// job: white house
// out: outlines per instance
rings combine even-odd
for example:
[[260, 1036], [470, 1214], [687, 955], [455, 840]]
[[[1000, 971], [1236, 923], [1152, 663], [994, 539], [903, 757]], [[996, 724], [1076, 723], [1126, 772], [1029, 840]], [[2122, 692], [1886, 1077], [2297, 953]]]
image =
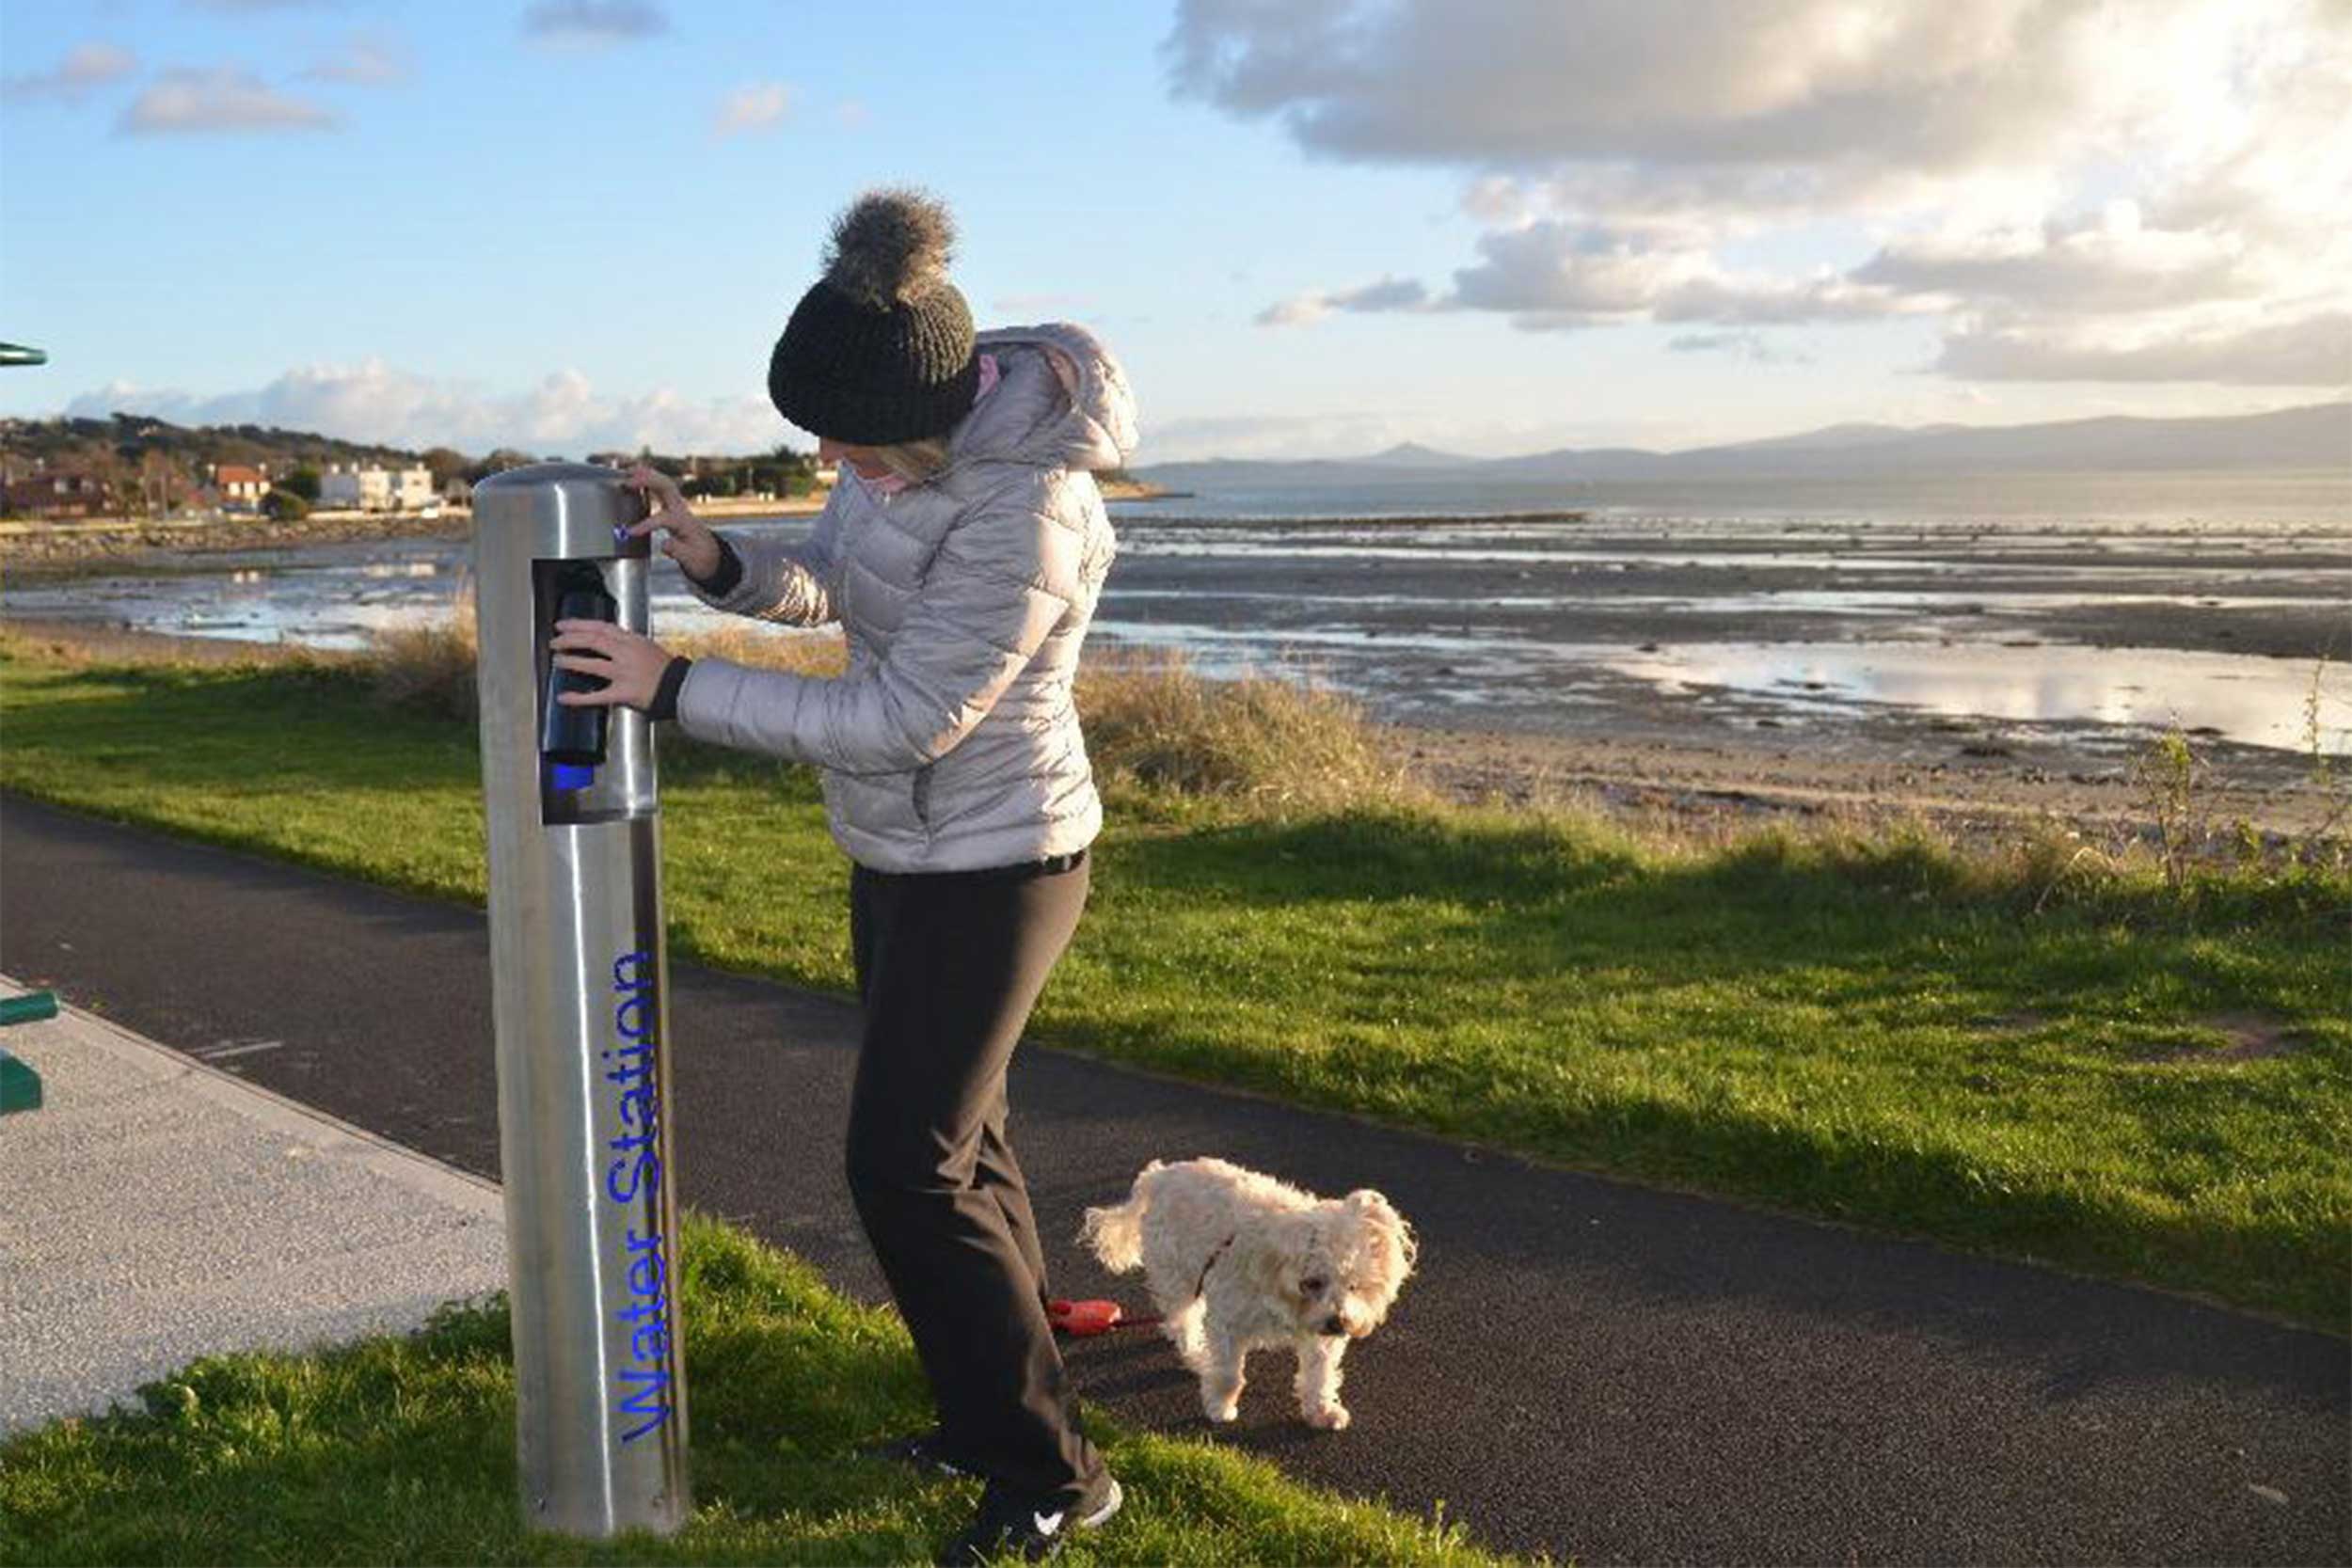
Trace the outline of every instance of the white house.
[[227, 510], [255, 511], [270, 486], [266, 467], [226, 464], [215, 465], [213, 476], [214, 483], [219, 494], [221, 505]]
[[417, 511], [436, 499], [430, 470], [422, 467], [398, 469], [334, 464], [321, 477], [320, 506], [368, 511]]

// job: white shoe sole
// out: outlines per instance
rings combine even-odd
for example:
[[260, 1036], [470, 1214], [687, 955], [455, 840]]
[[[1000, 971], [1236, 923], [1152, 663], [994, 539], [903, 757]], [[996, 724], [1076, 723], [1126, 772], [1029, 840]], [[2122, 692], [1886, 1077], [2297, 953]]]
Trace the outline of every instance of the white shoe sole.
[[1091, 1529], [1100, 1528], [1118, 1513], [1123, 1502], [1123, 1489], [1115, 1476], [1110, 1481], [1110, 1492], [1106, 1500], [1097, 1511], [1075, 1521], [1079, 1528]]

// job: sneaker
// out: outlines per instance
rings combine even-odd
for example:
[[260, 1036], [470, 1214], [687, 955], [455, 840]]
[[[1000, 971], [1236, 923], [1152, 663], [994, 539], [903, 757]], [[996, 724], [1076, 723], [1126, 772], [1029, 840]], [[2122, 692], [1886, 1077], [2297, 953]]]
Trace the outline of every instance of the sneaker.
[[1123, 1501], [1123, 1490], [1104, 1466], [1075, 1504], [1057, 1493], [1044, 1500], [1020, 1496], [992, 1481], [984, 1491], [974, 1524], [948, 1545], [939, 1561], [959, 1568], [1002, 1560], [1039, 1561], [1057, 1555], [1072, 1528], [1098, 1529], [1118, 1512]]
[[935, 1427], [928, 1431], [867, 1446], [857, 1450], [860, 1457], [895, 1462], [949, 1476], [961, 1477], [975, 1473], [952, 1458], [942, 1429]]

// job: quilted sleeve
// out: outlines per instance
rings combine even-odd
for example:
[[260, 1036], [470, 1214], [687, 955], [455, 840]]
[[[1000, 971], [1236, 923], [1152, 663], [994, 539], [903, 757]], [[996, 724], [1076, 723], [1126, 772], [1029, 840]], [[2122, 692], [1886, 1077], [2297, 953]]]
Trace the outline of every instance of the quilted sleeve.
[[950, 529], [882, 658], [850, 675], [830, 679], [755, 670], [715, 658], [696, 659], [678, 698], [680, 727], [695, 737], [855, 774], [909, 771], [943, 756], [972, 732], [1062, 619], [1078, 593], [1080, 539], [1075, 531], [1033, 509], [1006, 507], [982, 513]]
[[731, 530], [720, 537], [740, 563], [739, 573], [724, 592], [712, 592], [688, 575], [685, 579], [690, 590], [707, 604], [724, 612], [805, 626], [820, 626], [839, 618], [830, 590], [836, 567], [837, 519], [830, 502], [806, 539], [796, 543]]

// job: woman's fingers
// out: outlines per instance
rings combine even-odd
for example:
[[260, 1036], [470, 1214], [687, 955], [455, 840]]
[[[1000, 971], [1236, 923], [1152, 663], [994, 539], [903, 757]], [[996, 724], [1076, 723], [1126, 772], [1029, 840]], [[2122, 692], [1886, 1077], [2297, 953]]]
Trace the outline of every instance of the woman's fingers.
[[[551, 664], [558, 669], [577, 672], [606, 680], [608, 684], [593, 691], [558, 691], [555, 701], [561, 705], [611, 705], [620, 701], [617, 689], [612, 683], [617, 668], [611, 658], [601, 656], [591, 657], [577, 654], [556, 653], [551, 658]], [[580, 644], [584, 640], [576, 638], [557, 638], [549, 646], [556, 648]]]
[[651, 467], [639, 465], [619, 476], [619, 483], [625, 487], [639, 491], [650, 499], [658, 496], [665, 509], [682, 503], [682, 493], [676, 482], [670, 476]]
[[609, 622], [584, 619], [560, 619], [554, 625], [557, 635], [550, 642], [550, 647], [610, 645], [631, 634]]
[[689, 531], [700, 526], [699, 519], [681, 508], [670, 508], [666, 507], [628, 527], [631, 536], [641, 536], [658, 531], [667, 531], [674, 533]]

